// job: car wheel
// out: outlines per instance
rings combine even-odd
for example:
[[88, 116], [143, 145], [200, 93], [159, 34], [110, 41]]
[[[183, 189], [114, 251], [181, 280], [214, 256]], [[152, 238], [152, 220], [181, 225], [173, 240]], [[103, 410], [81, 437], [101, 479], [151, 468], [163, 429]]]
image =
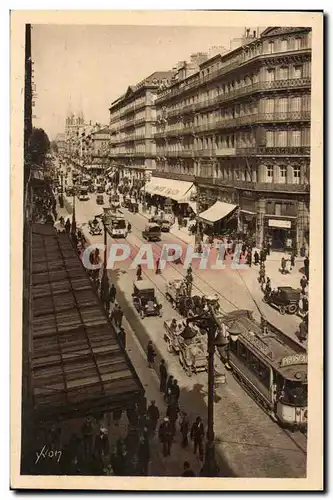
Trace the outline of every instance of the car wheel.
[[296, 304], [291, 304], [290, 306], [289, 304], [288, 311], [290, 314], [294, 314], [296, 313], [298, 308]]
[[268, 303], [268, 301], [267, 296], [264, 295], [262, 300], [263, 300], [264, 303]]
[[284, 306], [280, 306], [279, 309], [280, 312], [283, 316], [286, 312], [286, 307]]

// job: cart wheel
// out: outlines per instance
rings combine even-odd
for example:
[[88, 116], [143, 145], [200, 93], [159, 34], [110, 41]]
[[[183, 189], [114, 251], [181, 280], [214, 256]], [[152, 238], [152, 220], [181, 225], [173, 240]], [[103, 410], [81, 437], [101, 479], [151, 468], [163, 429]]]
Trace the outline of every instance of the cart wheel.
[[290, 306], [289, 304], [288, 311], [290, 314], [294, 314], [296, 313], [298, 308], [296, 304], [291, 304]]
[[280, 306], [279, 310], [282, 315], [284, 315], [286, 312], [286, 307], [284, 306]]

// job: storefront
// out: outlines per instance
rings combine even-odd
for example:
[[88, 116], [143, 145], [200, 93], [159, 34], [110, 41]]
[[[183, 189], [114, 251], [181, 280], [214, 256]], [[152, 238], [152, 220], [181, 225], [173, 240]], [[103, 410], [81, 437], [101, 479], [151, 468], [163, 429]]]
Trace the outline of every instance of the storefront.
[[238, 205], [216, 201], [212, 206], [197, 216], [197, 220], [204, 225], [204, 232], [207, 234], [215, 234], [222, 235], [226, 234], [230, 235], [238, 232], [239, 221], [238, 218]]
[[272, 250], [283, 251], [288, 251], [296, 248], [296, 235], [297, 223], [296, 225], [297, 217], [281, 217], [270, 215], [265, 215], [264, 220], [264, 238], [265, 242], [270, 242]]
[[167, 204], [172, 206], [172, 211], [176, 216], [180, 215], [184, 217], [188, 216], [189, 214], [193, 212], [193, 207], [190, 208], [190, 204], [195, 203], [196, 189], [192, 182], [183, 181], [172, 179], [153, 177], [150, 180], [141, 190], [145, 193], [147, 199], [154, 205], [163, 207]]

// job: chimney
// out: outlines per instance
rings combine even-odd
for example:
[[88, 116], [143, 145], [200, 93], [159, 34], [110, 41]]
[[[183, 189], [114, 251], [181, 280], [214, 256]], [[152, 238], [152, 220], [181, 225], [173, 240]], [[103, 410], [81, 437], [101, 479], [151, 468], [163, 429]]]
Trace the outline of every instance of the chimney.
[[246, 38], [249, 38], [250, 33], [250, 29], [246, 29]]
[[256, 30], [253, 30], [253, 38], [256, 38]]

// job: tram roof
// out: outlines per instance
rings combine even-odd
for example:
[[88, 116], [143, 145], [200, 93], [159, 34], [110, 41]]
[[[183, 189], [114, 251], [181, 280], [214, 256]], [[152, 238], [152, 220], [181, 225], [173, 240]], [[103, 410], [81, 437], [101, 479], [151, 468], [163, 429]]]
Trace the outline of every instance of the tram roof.
[[52, 225], [34, 224], [32, 228], [32, 269], [31, 286], [32, 344], [31, 377], [33, 400], [36, 417], [43, 419], [79, 417], [95, 413], [130, 407], [135, 400], [139, 400], [143, 392], [143, 387], [125, 351], [119, 343], [115, 330], [109, 321], [86, 272], [68, 236], [64, 233], [57, 233]]
[[297, 352], [288, 345], [284, 344], [273, 331], [268, 324], [268, 334], [264, 334], [259, 323], [252, 319], [251, 314], [245, 314], [247, 311], [235, 311], [223, 317], [223, 322], [228, 326], [236, 323], [239, 327], [241, 332], [240, 336], [242, 341], [256, 354], [259, 354], [261, 358], [265, 360], [284, 376], [285, 379], [304, 381], [306, 378], [306, 368], [304, 371], [304, 365], [307, 366], [307, 355]]

